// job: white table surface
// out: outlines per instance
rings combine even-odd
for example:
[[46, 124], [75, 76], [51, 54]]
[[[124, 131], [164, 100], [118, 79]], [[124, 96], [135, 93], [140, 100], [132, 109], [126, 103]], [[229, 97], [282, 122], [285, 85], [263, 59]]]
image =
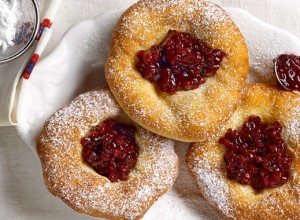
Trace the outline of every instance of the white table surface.
[[[62, 219], [66, 220], [89, 219], [93, 218], [78, 214], [70, 209], [65, 208], [65, 204], [49, 194], [44, 185], [41, 172], [40, 165], [30, 150], [19, 137], [14, 127], [0, 127], [0, 219], [9, 220], [42, 220]], [[223, 6], [230, 6], [242, 8], [264, 21], [293, 33], [300, 39], [300, 0], [215, 0], [213, 1]], [[136, 1], [134, 0], [64, 0], [61, 5], [58, 11], [52, 28], [54, 32], [51, 40], [43, 56], [45, 56], [52, 51], [68, 28], [74, 24], [80, 21], [91, 18], [102, 12], [114, 9], [121, 5], [129, 5]], [[42, 6], [46, 1], [40, 0]]]

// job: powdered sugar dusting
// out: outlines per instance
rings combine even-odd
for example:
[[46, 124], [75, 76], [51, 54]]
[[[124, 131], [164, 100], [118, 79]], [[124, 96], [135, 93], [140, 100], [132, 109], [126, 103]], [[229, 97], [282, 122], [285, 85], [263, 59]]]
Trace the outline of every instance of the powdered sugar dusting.
[[215, 158], [208, 154], [211, 152], [205, 152], [200, 158], [195, 156], [191, 156], [192, 162], [191, 160], [187, 163], [192, 171], [196, 176], [196, 180], [202, 192], [204, 197], [212, 204], [216, 205], [226, 216], [230, 217], [232, 214], [232, 210], [230, 204], [229, 197], [229, 193], [228, 186], [224, 177], [220, 170], [215, 168], [212, 168], [212, 164], [214, 164]]
[[[240, 95], [240, 91], [246, 78], [248, 67], [247, 49], [241, 34], [224, 10], [210, 2], [187, 0], [145, 0], [140, 1], [124, 13], [116, 27], [110, 53], [106, 65], [106, 79], [117, 100], [126, 113], [134, 120], [147, 129], [167, 137], [183, 141], [198, 141], [206, 138], [206, 130], [217, 130], [228, 118], [235, 108]], [[167, 95], [160, 91], [151, 83], [142, 78], [135, 68], [136, 53], [143, 49], [149, 49], [152, 45], [157, 44], [164, 39], [169, 29], [188, 32], [205, 42], [211, 47], [221, 49], [226, 55], [216, 75], [207, 79], [207, 82], [195, 90], [178, 92], [174, 95]]]
[[[284, 134], [286, 139], [288, 140], [292, 140], [297, 143], [299, 139], [300, 135], [300, 102], [300, 97], [298, 97], [295, 99], [289, 100], [293, 102], [293, 103], [287, 103], [286, 108], [289, 109], [289, 117], [285, 117], [285, 127], [283, 131], [283, 135]], [[295, 105], [294, 103], [295, 103], [299, 104], [299, 105]]]
[[77, 211], [92, 215], [103, 217], [133, 219], [140, 218], [158, 197], [171, 188], [175, 180], [177, 173], [177, 157], [174, 151], [174, 141], [157, 136], [148, 131], [137, 126], [136, 140], [139, 147], [139, 155], [137, 164], [135, 170], [131, 172], [129, 180], [115, 183], [111, 183], [108, 179], [97, 174], [87, 165], [82, 160], [81, 153], [82, 147], [80, 143], [81, 138], [86, 135], [89, 129], [109, 117], [126, 117], [115, 101], [112, 95], [108, 89], [99, 89], [94, 91], [88, 92], [79, 96], [66, 107], [58, 111], [46, 121], [44, 130], [38, 142], [37, 149], [43, 166], [45, 182], [48, 188], [52, 193], [60, 198]]
[[[300, 130], [300, 121], [298, 120], [289, 120], [287, 124], [287, 128], [286, 129], [290, 131], [288, 135], [289, 137], [289, 139], [298, 139], [297, 136], [299, 136]], [[300, 109], [299, 107], [296, 109], [294, 109], [296, 114], [298, 115], [296, 116], [300, 116]]]

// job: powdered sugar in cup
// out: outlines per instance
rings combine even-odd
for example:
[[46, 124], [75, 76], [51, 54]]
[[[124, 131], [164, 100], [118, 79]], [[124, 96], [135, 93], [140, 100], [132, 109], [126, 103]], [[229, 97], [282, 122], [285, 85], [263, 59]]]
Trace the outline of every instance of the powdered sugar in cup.
[[33, 42], [38, 30], [39, 16], [37, 4], [35, 0], [0, 0], [0, 63], [8, 62], [9, 61], [20, 56], [22, 54], [28, 49]]

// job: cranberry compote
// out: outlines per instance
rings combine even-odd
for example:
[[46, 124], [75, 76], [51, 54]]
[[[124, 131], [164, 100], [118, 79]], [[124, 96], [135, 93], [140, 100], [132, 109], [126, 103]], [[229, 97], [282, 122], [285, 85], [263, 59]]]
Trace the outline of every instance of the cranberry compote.
[[106, 177], [113, 182], [120, 180], [127, 180], [130, 172], [135, 166], [137, 161], [138, 153], [138, 148], [134, 138], [135, 131], [135, 127], [129, 125], [121, 124], [116, 122], [112, 119], [107, 119], [101, 124], [92, 128], [88, 136], [83, 138], [81, 141], [83, 148], [82, 154], [84, 162], [91, 166], [97, 173]]
[[226, 55], [220, 50], [211, 48], [204, 44], [201, 40], [193, 38], [189, 33], [179, 32], [170, 29], [164, 41], [157, 45], [153, 45], [148, 51], [142, 50], [137, 53], [138, 62], [136, 63], [136, 67], [143, 77], [153, 83], [157, 83], [158, 87], [161, 91], [173, 94], [181, 90], [190, 90], [195, 89], [205, 82], [205, 77], [214, 75], [219, 68], [223, 58]]
[[277, 187], [287, 182], [288, 178], [288, 171], [291, 165], [292, 161], [291, 157], [286, 152], [286, 145], [284, 141], [281, 137], [282, 128], [278, 121], [269, 124], [261, 121], [260, 117], [250, 116], [247, 122], [244, 123], [240, 131], [229, 129], [228, 130], [224, 137], [219, 139], [219, 143], [223, 144], [228, 150], [228, 151], [224, 157], [227, 167], [227, 177], [232, 180], [235, 180], [242, 184], [246, 184], [251, 185], [254, 189], [273, 188]]
[[283, 54], [279, 56], [274, 60], [275, 64], [275, 73], [277, 77], [276, 77], [278, 81], [278, 84], [285, 89], [290, 90], [295, 90], [300, 91], [300, 57], [295, 55], [291, 55]]

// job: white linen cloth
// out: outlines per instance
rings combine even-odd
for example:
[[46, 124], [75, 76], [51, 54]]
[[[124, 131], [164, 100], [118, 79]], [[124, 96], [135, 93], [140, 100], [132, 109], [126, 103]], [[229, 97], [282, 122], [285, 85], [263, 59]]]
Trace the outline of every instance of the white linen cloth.
[[[34, 159], [33, 154], [22, 141], [13, 127], [1, 127], [0, 133], [0, 219], [15, 220], [22, 219], [67, 219], [95, 219], [82, 215], [78, 214], [70, 209], [59, 200], [51, 196], [45, 189], [41, 174], [40, 163]], [[293, 33], [300, 38], [300, 2], [297, 0], [215, 0], [215, 2], [223, 6], [228, 6], [239, 7], [249, 12], [262, 20]], [[80, 0], [67, 0], [62, 2], [55, 18], [55, 21], [52, 27], [54, 32], [47, 48], [42, 57], [50, 53], [55, 47], [62, 36], [70, 26], [80, 21], [91, 18], [102, 12], [121, 7], [128, 6], [135, 2], [134, 0], [90, 0], [86, 1]], [[0, 96], [5, 99], [10, 97], [5, 94], [12, 85], [14, 77], [8, 78], [16, 73], [20, 61], [25, 58], [23, 57], [18, 60], [0, 66]], [[206, 214], [198, 219], [216, 219], [216, 215], [208, 208]], [[0, 111], [5, 108], [1, 98]], [[40, 0], [40, 5], [43, 6], [46, 1]], [[184, 212], [184, 207], [179, 211]], [[195, 216], [197, 216], [197, 210], [195, 210]]]

